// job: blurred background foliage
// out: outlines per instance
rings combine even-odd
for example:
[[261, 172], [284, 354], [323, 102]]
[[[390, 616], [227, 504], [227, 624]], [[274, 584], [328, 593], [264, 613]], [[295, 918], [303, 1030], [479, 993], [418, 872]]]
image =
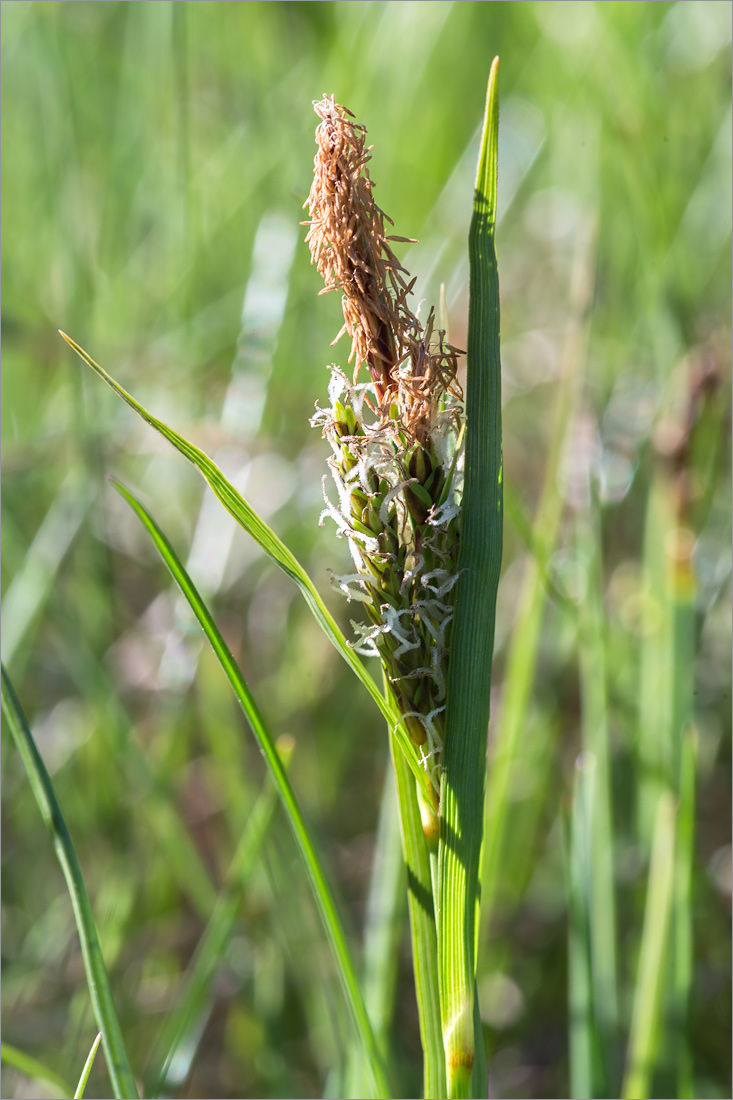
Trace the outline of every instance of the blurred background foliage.
[[[301, 227], [314, 153], [312, 100], [332, 91], [368, 128], [377, 201], [415, 245], [400, 248], [426, 309], [445, 290], [451, 342], [465, 347], [468, 225], [478, 137], [490, 59], [501, 55], [500, 219], [507, 531], [499, 607], [492, 744], [501, 728], [512, 642], [525, 659], [528, 692], [516, 707], [502, 846], [490, 854], [480, 988], [494, 1096], [568, 1096], [566, 828], [576, 759], [583, 746], [583, 653], [600, 688], [611, 759], [621, 1021], [628, 1028], [645, 897], [653, 806], [666, 772], [654, 717], [675, 688], [660, 654], [655, 579], [670, 532], [687, 531], [697, 580], [683, 660], [698, 743], [691, 1002], [686, 1032], [697, 1098], [730, 1096], [730, 453], [731, 7], [730, 3], [439, 3], [19, 3], [2, 5], [3, 654], [56, 785], [90, 889], [133, 1065], [141, 1078], [265, 774], [226, 684], [133, 517], [104, 480], [112, 472], [144, 498], [207, 595], [274, 733], [293, 735], [292, 780], [318, 833], [354, 935], [362, 928], [388, 744], [380, 718], [290, 586], [215, 502], [194, 471], [90, 375], [56, 335], [62, 327], [149, 408], [213, 455], [328, 593], [328, 568], [345, 564], [347, 548], [318, 524], [327, 446], [307, 424], [333, 359], [345, 366], [347, 342], [328, 348], [341, 323], [338, 295], [321, 296]], [[288, 829], [277, 813], [198, 1031], [168, 1081], [169, 1094], [185, 1096], [320, 1096], [348, 1032], [324, 941]], [[75, 1081], [95, 1032], [69, 900], [16, 753], [3, 738], [3, 1038]], [[406, 933], [400, 950], [394, 1033], [404, 1096], [419, 1094], [419, 1041]], [[537, 644], [519, 626], [531, 562], [539, 563]], [[38, 1096], [43, 1086], [4, 1066], [3, 1096]], [[590, 649], [582, 623], [597, 569], [601, 612]], [[661, 1056], [651, 1095], [677, 1095]], [[106, 1077], [99, 1058], [87, 1095], [105, 1095]], [[351, 609], [334, 593], [329, 602], [347, 631]]]

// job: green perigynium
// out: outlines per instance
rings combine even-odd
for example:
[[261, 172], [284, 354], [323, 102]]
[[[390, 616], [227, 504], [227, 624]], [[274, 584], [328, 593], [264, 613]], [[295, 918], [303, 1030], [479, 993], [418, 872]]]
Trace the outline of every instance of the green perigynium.
[[[332, 365], [328, 408], [318, 410], [312, 422], [321, 427], [332, 448], [329, 464], [339, 503], [332, 503], [324, 489], [326, 507], [320, 518], [331, 517], [349, 542], [355, 572], [331, 578], [348, 599], [362, 603], [369, 623], [353, 623], [359, 653], [379, 656], [400, 707], [401, 718], [418, 748], [438, 802], [453, 594], [457, 573], [462, 466], [463, 399], [456, 378], [458, 350], [446, 343], [431, 310], [424, 326], [406, 303], [413, 286], [389, 245], [404, 238], [385, 235], [385, 216], [373, 200], [364, 129], [330, 96], [314, 105], [321, 121], [315, 133], [318, 146], [309, 201], [311, 255], [329, 289], [339, 288], [343, 293], [344, 332], [352, 337], [353, 378]], [[358, 381], [365, 366], [370, 380]]]

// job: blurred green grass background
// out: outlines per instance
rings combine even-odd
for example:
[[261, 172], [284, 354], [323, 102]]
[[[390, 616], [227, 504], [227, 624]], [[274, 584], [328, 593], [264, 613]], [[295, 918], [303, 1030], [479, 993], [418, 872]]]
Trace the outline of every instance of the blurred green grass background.
[[[654, 799], [667, 780], [652, 726], [665, 692], [653, 566], [678, 523], [693, 533], [697, 587], [684, 658], [698, 743], [691, 1004], [684, 1028], [698, 1097], [730, 1096], [730, 385], [731, 5], [727, 3], [357, 3], [27, 3], [2, 5], [3, 654], [53, 777], [89, 886], [134, 1068], [144, 1078], [155, 1040], [264, 778], [264, 768], [218, 670], [132, 517], [104, 479], [109, 472], [141, 492], [210, 601], [273, 731], [295, 737], [291, 778], [319, 835], [352, 928], [361, 929], [388, 746], [380, 718], [283, 578], [205, 492], [198, 476], [81, 367], [56, 334], [66, 330], [148, 407], [210, 453], [304, 563], [323, 591], [348, 552], [318, 520], [327, 446], [307, 424], [333, 359], [345, 366], [346, 343], [328, 348], [341, 323], [338, 295], [321, 296], [300, 227], [314, 153], [312, 100], [331, 92], [368, 127], [377, 199], [401, 235], [420, 238], [400, 253], [428, 307], [445, 287], [451, 341], [465, 347], [468, 225], [479, 128], [490, 60], [501, 55], [500, 222], [505, 478], [510, 496], [498, 617], [493, 729], [505, 722], [503, 690], [528, 571], [528, 527], [540, 507], [541, 598], [538, 643], [521, 642], [532, 690], [518, 711], [502, 849], [491, 854], [488, 910], [479, 982], [493, 1096], [568, 1096], [566, 822], [582, 735], [583, 612], [598, 568], [601, 608], [595, 653], [611, 756], [620, 1015], [628, 1029], [642, 924]], [[179, 1068], [179, 1096], [319, 1096], [349, 1032], [306, 883], [285, 824], [278, 816], [248, 891], [198, 1044]], [[18, 758], [3, 737], [3, 1038], [75, 1081], [95, 1031], [70, 906]], [[419, 1041], [407, 937], [400, 956], [395, 1032], [404, 1096], [419, 1089]], [[3, 1096], [37, 1096], [40, 1085], [3, 1066]], [[650, 1094], [672, 1096], [673, 1029]], [[352, 610], [334, 593], [329, 602], [347, 631]], [[106, 1076], [98, 1064], [86, 1095], [104, 1095]]]

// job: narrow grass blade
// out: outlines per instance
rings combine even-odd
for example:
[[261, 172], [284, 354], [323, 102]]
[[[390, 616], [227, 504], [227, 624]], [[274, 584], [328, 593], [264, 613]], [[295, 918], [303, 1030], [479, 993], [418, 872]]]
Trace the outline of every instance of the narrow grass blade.
[[624, 1100], [643, 1100], [650, 1095], [653, 1073], [661, 1046], [661, 1016], [670, 927], [674, 900], [676, 807], [672, 794], [666, 791], [660, 797], [656, 815], [643, 928], [624, 1081], [621, 1095]]
[[392, 754], [399, 801], [403, 849], [407, 871], [408, 899], [414, 976], [424, 1063], [423, 1068], [423, 1095], [426, 1100], [443, 1100], [447, 1096], [446, 1071], [441, 1025], [437, 944], [429, 852], [418, 805], [415, 783], [403, 754], [393, 744]]
[[638, 752], [640, 774], [638, 814], [640, 837], [645, 846], [649, 844], [655, 819], [654, 814], [660, 793], [668, 789], [678, 793], [683, 736], [692, 721], [693, 705], [695, 644], [695, 579], [692, 562], [695, 534], [686, 524], [678, 487], [662, 466], [657, 471], [649, 492], [644, 540], [644, 578], [646, 598], [643, 608], [640, 678]]
[[665, 478], [657, 472], [650, 487], [645, 520], [643, 564], [644, 601], [642, 607], [638, 718], [638, 734], [635, 747], [639, 780], [637, 787], [637, 826], [645, 857], [650, 852], [658, 802], [664, 791], [675, 789], [677, 774], [671, 757], [674, 692], [672, 677], [673, 671], [674, 625], [673, 606], [668, 597], [666, 544], [675, 526], [675, 501]]
[[697, 762], [697, 732], [694, 726], [696, 580], [693, 563], [694, 533], [690, 527], [681, 526], [667, 536], [666, 544], [668, 557], [667, 584], [672, 603], [673, 627], [673, 662], [672, 679], [673, 701], [671, 738], [673, 745], [673, 757], [679, 756], [677, 844], [676, 855], [674, 912], [674, 975], [671, 995], [672, 1047], [677, 1069], [677, 1093], [680, 1098], [694, 1097], [695, 1091], [690, 1040], [689, 1007], [693, 967], [692, 918]]
[[693, 972], [692, 911], [692, 886], [694, 859], [695, 815], [695, 793], [697, 773], [697, 732], [691, 729], [685, 734], [682, 747], [679, 808], [678, 812], [674, 910], [674, 952], [673, 1019], [675, 1027], [673, 1039], [677, 1062], [677, 1095], [684, 1100], [695, 1098], [693, 1067], [689, 1041], [689, 1004]]
[[4, 666], [2, 670], [2, 711], [22, 759], [41, 814], [50, 834], [67, 883], [77, 924], [90, 994], [97, 1023], [100, 1028], [112, 1087], [116, 1098], [137, 1098], [138, 1094], [131, 1070], [110, 989], [94, 917], [79, 863], [49, 776], [32, 736], [26, 719]]
[[[390, 1034], [395, 1011], [399, 953], [403, 935], [406, 910], [406, 876], [401, 841], [398, 807], [391, 768], [385, 774], [366, 911], [363, 941], [363, 971], [362, 984], [365, 1002], [385, 1063], [389, 1064]], [[353, 1052], [349, 1060], [346, 1096], [359, 1097], [365, 1091], [363, 1055], [361, 1048]]]
[[364, 939], [364, 996], [373, 1024], [385, 1048], [394, 1014], [399, 945], [405, 916], [406, 883], [405, 867], [401, 846], [398, 808], [392, 774], [387, 770], [376, 838], [376, 849], [367, 905]]
[[600, 556], [601, 534], [597, 507], [594, 501], [589, 516], [578, 517], [577, 542], [579, 553], [587, 562], [588, 592], [579, 609], [579, 657], [583, 748], [586, 758], [593, 761], [595, 778], [591, 813], [586, 821], [590, 846], [589, 871], [589, 920], [593, 994], [593, 1023], [602, 1045], [600, 1075], [595, 1083], [595, 1094], [606, 1095], [619, 1087], [607, 1080], [613, 1064], [618, 1030], [618, 1000], [616, 966], [616, 921], [614, 859], [614, 835], [611, 782], [611, 760], [607, 698], [602, 571]]
[[74, 1095], [74, 1100], [81, 1100], [83, 1096], [96, 1056], [103, 1034], [99, 1032], [95, 1039], [82, 1071], [78, 1085]]
[[[448, 682], [445, 746], [442, 780], [438, 886], [438, 941], [441, 1011], [449, 1098], [470, 1096], [474, 1058], [474, 1013], [476, 960], [480, 902], [480, 863], [483, 839], [487, 746], [496, 598], [501, 564], [503, 516], [502, 500], [501, 371], [499, 353], [499, 293], [495, 243], [498, 123], [498, 62], [495, 58], [490, 74], [469, 241], [470, 276], [466, 449], [459, 569]], [[487, 1095], [487, 1081], [482, 1082], [480, 1095]]]
[[593, 902], [592, 834], [593, 811], [597, 780], [597, 761], [591, 754], [582, 754], [576, 762], [569, 840], [569, 864], [568, 983], [570, 1085], [570, 1096], [575, 1100], [584, 1100], [597, 1095], [608, 1095], [595, 1089], [597, 1040], [594, 1016], [591, 915]]
[[178, 1088], [182, 1082], [172, 1079], [177, 1054], [181, 1046], [188, 1043], [202, 1016], [208, 1009], [212, 979], [228, 945], [247, 883], [258, 859], [271, 822], [278, 798], [275, 786], [269, 782], [255, 803], [227, 874], [227, 885], [220, 895], [189, 964], [178, 1003], [167, 1019], [157, 1041], [151, 1061], [154, 1068], [149, 1089], [158, 1096], [159, 1088]]
[[375, 682], [352, 649], [347, 644], [345, 638], [308, 575], [291, 552], [255, 512], [209, 457], [149, 412], [128, 393], [72, 339], [62, 332], [61, 336], [89, 367], [103, 379], [138, 415], [163, 436], [200, 471], [219, 500], [235, 519], [298, 586], [316, 620], [344, 659], [367, 689], [388, 723], [427, 797], [431, 798], [431, 789], [427, 774], [420, 765], [416, 749], [404, 727], [404, 723], [398, 725], [400, 714], [388, 705]]
[[70, 1086], [58, 1075], [39, 1061], [13, 1046], [3, 1042], [0, 1046], [0, 1061], [4, 1064], [12, 1067], [32, 1079], [42, 1082], [61, 1097], [66, 1098], [71, 1096]]
[[163, 560], [198, 620], [233, 689], [269, 767], [306, 866], [317, 904], [333, 950], [342, 984], [365, 1048], [374, 1088], [378, 1097], [390, 1096], [379, 1051], [364, 1002], [354, 964], [333, 893], [294, 792], [274, 743], [240, 670], [207, 608], [168, 540], [152, 518], [132, 494], [114, 480], [113, 485], [133, 509], [150, 535]]
[[638, 755], [639, 759], [638, 826], [642, 841], [649, 843], [654, 806], [660, 791], [679, 800], [672, 928], [672, 978], [665, 992], [663, 1009], [667, 1029], [665, 1057], [676, 1069], [678, 1096], [694, 1096], [688, 1020], [690, 986], [692, 978], [692, 871], [694, 859], [694, 821], [696, 766], [696, 738], [694, 727], [696, 581], [693, 555], [696, 539], [685, 491], [665, 460], [659, 460], [649, 494], [644, 545], [644, 570], [645, 592], [640, 682]]

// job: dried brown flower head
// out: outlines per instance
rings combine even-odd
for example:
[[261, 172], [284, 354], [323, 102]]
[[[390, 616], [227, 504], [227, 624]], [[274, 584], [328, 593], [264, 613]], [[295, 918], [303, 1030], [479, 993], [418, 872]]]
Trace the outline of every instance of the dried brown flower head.
[[414, 283], [391, 249], [391, 242], [408, 242], [412, 239], [385, 234], [385, 220], [393, 224], [374, 201], [368, 166], [371, 147], [367, 147], [365, 127], [352, 121], [353, 115], [328, 95], [313, 105], [322, 121], [315, 131], [318, 150], [314, 162], [314, 177], [308, 201], [310, 217], [308, 238], [312, 259], [326, 283], [322, 293], [339, 287], [343, 293], [344, 325], [334, 343], [346, 332], [353, 338], [349, 362], [354, 362], [354, 383], [365, 364], [374, 384], [380, 418], [387, 420], [396, 402], [401, 423], [413, 438], [424, 442], [435, 423], [440, 399], [447, 390], [461, 399], [456, 379], [458, 350], [445, 343], [443, 332], [436, 333], [432, 310], [424, 328], [406, 303]]

